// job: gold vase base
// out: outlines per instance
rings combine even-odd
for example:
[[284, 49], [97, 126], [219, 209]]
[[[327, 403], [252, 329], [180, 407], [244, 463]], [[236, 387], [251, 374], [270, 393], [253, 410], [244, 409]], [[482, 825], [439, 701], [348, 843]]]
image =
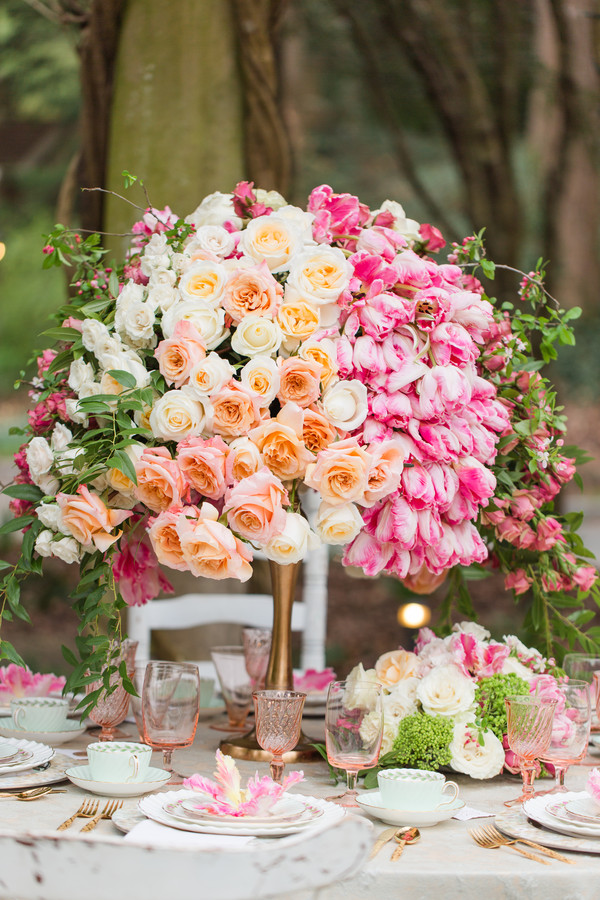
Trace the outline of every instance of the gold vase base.
[[[242, 759], [260, 762], [270, 763], [272, 759], [272, 754], [262, 749], [257, 742], [255, 727], [250, 732], [239, 737], [221, 740], [218, 748], [225, 754], [237, 759]], [[323, 758], [313, 745], [316, 741], [305, 735], [301, 731], [298, 743], [293, 749], [283, 754], [283, 760], [285, 764], [293, 764], [299, 762], [317, 761]]]

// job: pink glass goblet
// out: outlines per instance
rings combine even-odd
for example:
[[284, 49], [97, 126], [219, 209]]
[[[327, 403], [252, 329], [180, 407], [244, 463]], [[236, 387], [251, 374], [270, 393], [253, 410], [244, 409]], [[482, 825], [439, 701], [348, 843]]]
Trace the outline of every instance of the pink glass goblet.
[[101, 727], [98, 741], [111, 741], [118, 737], [117, 726], [123, 722], [127, 715], [130, 696], [121, 683], [120, 677], [117, 672], [116, 675], [111, 677], [111, 688], [107, 692], [102, 679], [98, 680], [86, 685], [86, 695], [98, 689], [102, 691], [94, 707], [89, 711], [88, 716], [93, 723]]
[[177, 783], [173, 773], [172, 757], [174, 750], [189, 747], [193, 743], [198, 723], [200, 703], [200, 682], [198, 666], [190, 663], [149, 662], [146, 667], [142, 692], [142, 721], [144, 741], [156, 750], [162, 750], [164, 768], [172, 774], [171, 783]]
[[521, 795], [513, 800], [504, 802], [507, 807], [522, 802], [534, 796], [534, 783], [536, 771], [536, 762], [546, 751], [551, 741], [554, 713], [557, 703], [557, 699], [547, 699], [531, 694], [530, 695], [507, 697], [505, 701], [507, 712], [507, 736], [509, 747], [517, 756], [523, 784]]
[[359, 771], [374, 767], [378, 761], [383, 734], [382, 686], [378, 683], [365, 681], [357, 685], [349, 681], [340, 681], [329, 684], [326, 705], [326, 745], [328, 761], [333, 767], [345, 770], [348, 790], [341, 796], [326, 798], [342, 806], [356, 807], [356, 782]]
[[544, 753], [540, 755], [540, 760], [554, 768], [555, 782], [552, 790], [536, 792], [536, 795], [551, 793], [565, 792], [564, 778], [569, 766], [581, 762], [586, 753], [589, 741], [591, 718], [590, 685], [585, 681], [571, 680], [567, 683], [557, 685], [558, 698], [554, 716], [550, 743]]
[[300, 735], [302, 715], [306, 693], [283, 690], [263, 690], [253, 692], [252, 696], [254, 701], [256, 725], [256, 736], [258, 744], [265, 750], [273, 754], [273, 758], [270, 764], [271, 777], [275, 783], [281, 784], [284, 767], [283, 754], [293, 749], [299, 740]]
[[212, 648], [211, 657], [217, 673], [228, 718], [228, 722], [225, 726], [214, 722], [209, 726], [217, 730], [234, 731], [244, 731], [247, 717], [252, 705], [252, 686], [246, 667], [243, 647], [239, 645], [227, 645]]
[[264, 690], [271, 648], [272, 634], [272, 629], [245, 627], [242, 632], [243, 645], [246, 669], [249, 676], [253, 690]]

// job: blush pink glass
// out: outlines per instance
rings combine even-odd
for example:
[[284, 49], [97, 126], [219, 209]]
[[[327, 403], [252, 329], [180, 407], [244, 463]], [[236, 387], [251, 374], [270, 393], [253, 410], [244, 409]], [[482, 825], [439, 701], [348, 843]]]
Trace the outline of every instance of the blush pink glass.
[[197, 665], [189, 663], [149, 662], [146, 667], [142, 692], [142, 722], [144, 739], [152, 748], [163, 752], [163, 767], [173, 774], [172, 757], [174, 750], [188, 747], [193, 743], [199, 718], [200, 679]]
[[[99, 741], [110, 741], [123, 735], [115, 729], [124, 721], [128, 713], [130, 696], [123, 686], [117, 670], [110, 677], [110, 693], [106, 691], [103, 679], [95, 680], [86, 686], [86, 695], [96, 690], [102, 690], [98, 701], [88, 714], [89, 720], [102, 728], [98, 737]], [[112, 662], [112, 666], [118, 668], [121, 662], [125, 661], [129, 678], [133, 675], [135, 664], [135, 658], [138, 642], [126, 639], [120, 644], [119, 652]]]
[[551, 738], [548, 748], [540, 757], [541, 761], [554, 767], [555, 783], [551, 791], [535, 792], [540, 794], [566, 791], [564, 780], [569, 766], [581, 762], [587, 751], [589, 740], [591, 720], [590, 686], [586, 681], [571, 680], [567, 683], [558, 685], [557, 689], [559, 696], [554, 715]]
[[253, 692], [252, 696], [254, 700], [257, 742], [262, 749], [273, 754], [273, 758], [270, 764], [271, 777], [277, 784], [281, 784], [284, 767], [283, 755], [295, 747], [300, 737], [302, 715], [306, 694], [301, 692], [282, 690], [263, 690]]
[[327, 758], [332, 767], [345, 770], [348, 790], [341, 796], [326, 798], [342, 806], [356, 807], [356, 782], [359, 771], [376, 766], [379, 756], [383, 733], [382, 686], [376, 682], [363, 682], [359, 685], [347, 681], [333, 682], [329, 685], [326, 704], [326, 740]]
[[211, 655], [218, 677], [228, 717], [228, 722], [225, 726], [215, 723], [209, 726], [218, 730], [233, 731], [244, 731], [246, 720], [252, 705], [252, 685], [246, 667], [244, 648], [240, 645], [212, 647]]
[[246, 668], [253, 690], [260, 690], [264, 689], [271, 648], [272, 634], [272, 629], [245, 627], [242, 632], [243, 645]]
[[509, 747], [517, 756], [522, 778], [522, 792], [519, 797], [504, 803], [508, 806], [530, 799], [534, 794], [534, 782], [537, 769], [536, 762], [546, 751], [551, 741], [554, 713], [557, 703], [557, 699], [545, 699], [535, 695], [509, 697], [505, 699], [507, 714], [507, 736]]

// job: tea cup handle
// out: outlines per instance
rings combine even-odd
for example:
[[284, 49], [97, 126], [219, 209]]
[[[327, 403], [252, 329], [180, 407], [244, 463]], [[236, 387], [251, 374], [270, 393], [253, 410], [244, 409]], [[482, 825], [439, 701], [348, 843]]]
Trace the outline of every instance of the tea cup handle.
[[439, 804], [436, 808], [439, 809], [446, 807], [453, 803], [457, 796], [459, 790], [458, 786], [455, 782], [451, 781], [446, 781], [443, 788], [442, 787], [442, 792], [446, 792], [446, 788], [451, 788], [452, 792], [452, 797], [449, 799]]
[[24, 716], [24, 711], [23, 707], [16, 707], [12, 715], [14, 724], [15, 724], [16, 728], [20, 730], [24, 730], [21, 721], [23, 714]]
[[138, 775], [139, 769], [139, 757], [135, 754], [130, 758], [130, 763], [133, 768], [133, 773], [129, 776], [128, 781], [136, 780]]

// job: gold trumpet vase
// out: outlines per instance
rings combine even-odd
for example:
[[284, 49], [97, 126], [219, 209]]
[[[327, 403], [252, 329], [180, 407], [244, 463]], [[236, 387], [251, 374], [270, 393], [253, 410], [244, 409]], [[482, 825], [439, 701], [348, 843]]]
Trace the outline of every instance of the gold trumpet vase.
[[[291, 639], [291, 620], [295, 589], [300, 563], [284, 565], [269, 560], [273, 600], [273, 622], [271, 650], [265, 684], [266, 690], [293, 690], [292, 646]], [[236, 738], [224, 738], [219, 745], [223, 753], [236, 758], [257, 761], [270, 762], [272, 754], [263, 750], [259, 745], [256, 738], [256, 727], [247, 733]], [[313, 745], [315, 741], [301, 732], [298, 742], [294, 748], [283, 755], [284, 764], [321, 759], [320, 755]]]

